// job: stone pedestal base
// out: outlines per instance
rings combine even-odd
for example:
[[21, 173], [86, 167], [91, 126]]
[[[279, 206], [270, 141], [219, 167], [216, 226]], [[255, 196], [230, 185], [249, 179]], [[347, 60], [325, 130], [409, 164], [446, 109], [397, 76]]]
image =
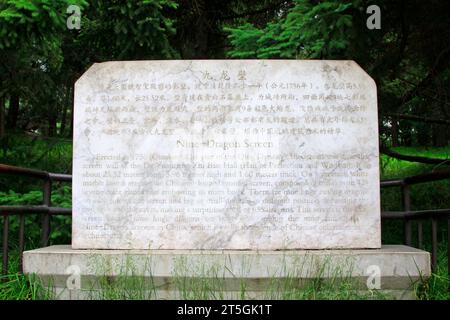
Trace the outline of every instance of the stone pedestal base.
[[182, 250], [74, 250], [68, 245], [59, 245], [24, 252], [23, 266], [25, 274], [35, 274], [49, 290], [55, 299], [213, 299], [296, 299], [341, 297], [360, 298], [382, 298], [413, 299], [415, 286], [430, 275], [430, 257], [428, 252], [401, 245], [386, 245], [379, 249], [343, 250], [306, 250], [254, 251], [220, 250], [216, 251]]

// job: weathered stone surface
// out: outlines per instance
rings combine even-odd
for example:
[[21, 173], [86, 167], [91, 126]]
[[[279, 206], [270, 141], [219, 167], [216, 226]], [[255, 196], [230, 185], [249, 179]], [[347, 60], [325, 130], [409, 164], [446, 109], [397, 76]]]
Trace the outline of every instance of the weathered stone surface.
[[377, 100], [375, 82], [353, 61], [215, 60], [197, 61], [137, 61], [94, 64], [75, 84], [74, 160], [73, 165], [73, 248], [126, 249], [267, 249], [380, 248], [380, 223]]
[[[106, 297], [112, 290], [108, 285], [115, 285], [116, 289], [127, 288], [126, 293], [144, 298], [158, 299], [209, 298], [242, 298], [243, 293], [247, 298], [270, 299], [286, 299], [290, 290], [308, 285], [309, 281], [320, 277], [324, 283], [328, 280], [336, 284], [340, 281], [345, 281], [347, 290], [361, 290], [374, 289], [390, 294], [386, 298], [414, 299], [414, 285], [430, 276], [430, 256], [428, 252], [400, 245], [383, 245], [381, 249], [339, 250], [298, 250], [276, 251], [214, 250], [74, 250], [69, 246], [59, 245], [24, 252], [24, 272], [28, 274], [36, 274], [42, 281], [45, 286], [51, 286], [58, 299], [97, 299]], [[377, 293], [372, 296], [377, 299]]]

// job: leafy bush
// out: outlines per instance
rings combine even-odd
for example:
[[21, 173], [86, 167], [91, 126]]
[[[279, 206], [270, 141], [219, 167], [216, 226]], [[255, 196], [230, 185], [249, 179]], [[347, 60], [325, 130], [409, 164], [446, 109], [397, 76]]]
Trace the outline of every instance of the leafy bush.
[[[70, 243], [71, 235], [71, 217], [67, 216], [61, 216], [57, 215], [51, 217], [51, 225], [50, 244], [57, 244]], [[42, 191], [35, 190], [22, 194], [11, 191], [5, 192], [0, 192], [0, 205], [41, 205], [43, 196]], [[26, 215], [25, 220], [25, 242], [26, 248], [35, 248], [39, 243], [41, 235], [41, 216], [37, 214]], [[71, 208], [71, 186], [63, 185], [53, 190], [51, 200], [53, 206], [67, 208]], [[18, 243], [19, 218], [16, 214], [10, 217], [10, 246], [17, 249]]]

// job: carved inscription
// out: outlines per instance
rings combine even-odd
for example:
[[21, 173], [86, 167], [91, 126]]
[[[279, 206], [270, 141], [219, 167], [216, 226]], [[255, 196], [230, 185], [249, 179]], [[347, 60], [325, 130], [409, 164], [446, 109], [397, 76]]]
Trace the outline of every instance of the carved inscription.
[[95, 63], [77, 82], [75, 95], [73, 247], [80, 248], [137, 249], [218, 249], [375, 248], [380, 247], [377, 108], [375, 83], [352, 61], [324, 61], [212, 60], [208, 61], [152, 61]]

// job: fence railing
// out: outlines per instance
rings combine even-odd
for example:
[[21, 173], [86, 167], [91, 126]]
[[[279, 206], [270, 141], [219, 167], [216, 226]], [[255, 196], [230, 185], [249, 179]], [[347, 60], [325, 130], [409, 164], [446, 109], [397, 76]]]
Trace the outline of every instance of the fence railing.
[[42, 186], [43, 194], [42, 205], [0, 206], [0, 215], [3, 215], [3, 228], [2, 251], [2, 274], [8, 274], [9, 246], [9, 217], [12, 215], [19, 215], [19, 257], [20, 271], [22, 271], [22, 252], [24, 251], [25, 239], [25, 215], [34, 214], [38, 214], [42, 215], [41, 234], [41, 246], [44, 247], [48, 245], [50, 233], [50, 217], [53, 215], [71, 215], [73, 211], [69, 208], [51, 207], [52, 182], [72, 182], [72, 176], [68, 174], [60, 174], [43, 171], [0, 164], [0, 174], [9, 174], [17, 176], [24, 176], [28, 178], [38, 179], [42, 181]]
[[[381, 212], [381, 216], [382, 220], [393, 219], [403, 219], [404, 223], [404, 244], [412, 247], [412, 236], [413, 222], [417, 222], [417, 242], [419, 248], [423, 248], [423, 220], [431, 220], [431, 242], [432, 246], [431, 257], [431, 261], [432, 271], [436, 270], [437, 262], [437, 252], [438, 242], [437, 238], [438, 226], [438, 221], [447, 220], [447, 226], [450, 227], [450, 209], [441, 209], [421, 210], [411, 211], [411, 188], [413, 185], [441, 180], [450, 179], [450, 170], [446, 170], [433, 172], [407, 177], [403, 179], [387, 180], [381, 182], [381, 188], [394, 187], [400, 187], [402, 196], [402, 211], [385, 211]], [[450, 229], [448, 228], [447, 237], [448, 274], [450, 275]]]
[[[2, 254], [3, 260], [2, 273], [6, 275], [8, 271], [9, 239], [9, 216], [14, 215], [19, 215], [19, 240], [20, 270], [22, 270], [22, 253], [24, 249], [25, 234], [24, 223], [25, 215], [34, 214], [38, 214], [42, 215], [41, 247], [48, 246], [50, 231], [50, 217], [53, 215], [72, 215], [72, 208], [67, 208], [51, 207], [52, 182], [72, 182], [72, 176], [68, 174], [61, 174], [0, 164], [0, 174], [8, 174], [43, 180], [43, 196], [42, 205], [0, 206], [0, 215], [3, 215], [3, 237]], [[447, 258], [450, 259], [450, 208], [446, 209], [438, 209], [414, 211], [411, 210], [411, 187], [414, 185], [429, 182], [450, 179], [450, 170], [445, 170], [412, 176], [403, 179], [389, 180], [381, 181], [380, 188], [396, 187], [400, 187], [402, 192], [402, 211], [381, 211], [381, 220], [400, 219], [404, 221], [404, 241], [405, 245], [412, 246], [412, 226], [413, 222], [417, 222], [417, 231], [418, 247], [423, 249], [423, 220], [431, 220], [431, 242], [432, 246], [431, 257], [432, 271], [437, 267], [438, 227], [438, 222], [443, 220], [447, 221], [448, 230]], [[448, 272], [450, 276], [450, 260], [448, 260]]]

